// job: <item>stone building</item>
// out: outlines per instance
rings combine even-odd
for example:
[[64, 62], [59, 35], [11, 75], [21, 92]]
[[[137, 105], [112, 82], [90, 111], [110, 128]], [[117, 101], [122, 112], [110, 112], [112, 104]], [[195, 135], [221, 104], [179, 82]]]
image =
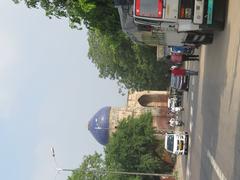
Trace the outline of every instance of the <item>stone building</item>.
[[132, 116], [136, 117], [146, 112], [151, 112], [153, 117], [153, 126], [159, 131], [166, 131], [169, 129], [168, 120], [168, 91], [142, 91], [136, 92], [129, 92], [127, 99], [127, 106], [123, 107], [112, 107], [108, 106], [101, 109], [93, 116], [89, 122], [88, 127], [89, 131], [91, 132], [94, 137], [100, 144], [105, 145], [108, 143], [109, 135], [114, 132], [115, 132], [119, 122], [123, 119], [129, 117], [127, 116]]

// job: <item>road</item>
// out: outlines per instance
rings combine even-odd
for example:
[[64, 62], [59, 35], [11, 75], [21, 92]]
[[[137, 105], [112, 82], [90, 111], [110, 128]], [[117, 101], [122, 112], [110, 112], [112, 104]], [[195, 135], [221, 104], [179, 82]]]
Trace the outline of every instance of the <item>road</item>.
[[183, 157], [184, 176], [186, 180], [240, 180], [240, 15], [239, 11], [240, 7], [240, 0], [231, 0], [228, 4], [228, 10], [225, 31], [215, 33], [214, 42], [210, 45], [201, 47], [201, 57], [200, 62], [191, 62], [186, 64], [186, 68], [199, 70], [199, 76], [195, 77], [191, 77], [190, 84], [190, 90], [184, 96], [184, 104], [185, 110], [183, 116], [185, 123], [185, 130], [190, 133], [190, 146], [189, 155]]

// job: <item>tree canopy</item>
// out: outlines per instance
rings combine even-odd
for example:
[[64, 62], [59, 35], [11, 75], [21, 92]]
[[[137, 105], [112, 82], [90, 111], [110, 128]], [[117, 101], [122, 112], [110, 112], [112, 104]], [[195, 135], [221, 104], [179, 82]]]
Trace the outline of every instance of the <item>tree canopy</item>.
[[114, 8], [112, 0], [12, 0], [16, 3], [20, 3], [18, 2], [24, 1], [28, 8], [41, 8], [45, 10], [47, 16], [51, 18], [54, 17], [60, 18], [64, 17], [69, 18], [70, 26], [74, 28], [82, 28], [82, 21], [86, 27], [90, 29], [97, 28], [103, 33], [113, 33], [120, 30], [120, 23], [118, 13], [116, 8]]
[[89, 57], [99, 70], [99, 77], [106, 78], [115, 79], [119, 82], [120, 86], [128, 89], [139, 90], [165, 90], [169, 85], [170, 75], [168, 72], [169, 66], [164, 62], [156, 62], [156, 48], [152, 47], [134, 44], [121, 30], [120, 21], [117, 9], [114, 8], [112, 0], [12, 0], [17, 3], [24, 1], [28, 8], [41, 8], [45, 10], [47, 16], [60, 18], [64, 17], [69, 19], [70, 25], [73, 28], [77, 28], [81, 29], [82, 23], [90, 30], [88, 39], [89, 45]]
[[[124, 171], [137, 172], [159, 173], [163, 173], [170, 172], [172, 167], [168, 164], [164, 162], [162, 158], [163, 146], [163, 142], [156, 139], [155, 135], [155, 131], [152, 125], [152, 117], [150, 113], [142, 115], [138, 118], [129, 117], [126, 119], [121, 121], [116, 132], [112, 135], [109, 142], [106, 146], [105, 151], [105, 158], [107, 167]], [[148, 179], [146, 180], [154, 179], [154, 177], [144, 176], [140, 179]], [[161, 152], [157, 152], [158, 146], [161, 146]], [[118, 179], [127, 179], [128, 175], [123, 178]]]
[[169, 86], [170, 74], [168, 71], [170, 66], [164, 62], [156, 62], [156, 48], [140, 45], [134, 43], [121, 32], [120, 32], [114, 37], [108, 35], [104, 35], [97, 29], [89, 31], [88, 43], [89, 41], [89, 57], [99, 70], [100, 77], [105, 78], [116, 79], [120, 83], [124, 85], [127, 89], [144, 90], [164, 90]]
[[121, 121], [118, 126], [117, 131], [110, 136], [110, 141], [106, 146], [104, 151], [105, 155], [104, 159], [97, 153], [85, 157], [83, 162], [80, 166], [80, 168], [73, 172], [72, 176], [69, 177], [68, 180], [95, 180], [147, 180], [160, 179], [156, 176], [143, 176], [122, 174], [114, 173], [115, 172], [124, 172], [157, 173], [168, 173], [172, 171], [172, 166], [167, 163], [163, 160], [163, 150], [164, 152], [163, 142], [156, 139], [155, 135], [155, 131], [152, 125], [152, 117], [150, 113], [148, 113], [136, 118], [130, 117]]
[[105, 174], [100, 172], [104, 172], [102, 171], [106, 170], [104, 160], [101, 155], [95, 152], [93, 155], [89, 155], [84, 157], [84, 161], [82, 163], [79, 168], [74, 171], [73, 171], [72, 175], [68, 177], [68, 180], [95, 180], [93, 179], [100, 180], [104, 180], [105, 176]]

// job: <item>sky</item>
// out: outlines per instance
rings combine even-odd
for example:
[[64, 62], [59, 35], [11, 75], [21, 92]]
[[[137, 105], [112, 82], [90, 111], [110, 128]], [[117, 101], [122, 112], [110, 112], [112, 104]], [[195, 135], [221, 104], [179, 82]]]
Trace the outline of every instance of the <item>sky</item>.
[[[118, 93], [118, 87], [115, 81], [100, 79], [98, 76], [98, 71], [88, 58], [87, 29], [80, 31], [69, 28], [67, 20], [59, 19], [50, 19], [46, 17], [43, 11], [34, 9], [29, 9], [23, 4], [16, 5], [10, 0], [1, 0], [0, 3], [0, 140], [1, 144], [0, 149], [0, 166], [1, 172], [0, 179], [9, 180], [53, 180], [56, 174], [54, 161], [51, 156], [51, 152], [50, 148], [54, 146], [59, 167], [64, 168], [75, 168], [79, 167], [84, 155], [89, 155], [96, 151], [102, 153], [103, 147], [97, 143], [93, 137], [87, 129], [87, 123], [96, 112], [101, 108], [105, 106], [124, 106], [126, 103], [126, 98]], [[56, 177], [57, 180], [64, 180], [70, 174], [63, 172]]]

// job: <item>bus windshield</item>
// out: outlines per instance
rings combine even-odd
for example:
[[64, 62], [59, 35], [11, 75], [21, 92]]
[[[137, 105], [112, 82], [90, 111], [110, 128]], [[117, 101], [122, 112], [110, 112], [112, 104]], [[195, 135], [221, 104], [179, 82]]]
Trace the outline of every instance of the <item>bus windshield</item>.
[[135, 12], [136, 16], [150, 17], [154, 17], [157, 18], [162, 17], [163, 7], [163, 1], [161, 0], [150, 0], [152, 1], [146, 0], [135, 0]]

